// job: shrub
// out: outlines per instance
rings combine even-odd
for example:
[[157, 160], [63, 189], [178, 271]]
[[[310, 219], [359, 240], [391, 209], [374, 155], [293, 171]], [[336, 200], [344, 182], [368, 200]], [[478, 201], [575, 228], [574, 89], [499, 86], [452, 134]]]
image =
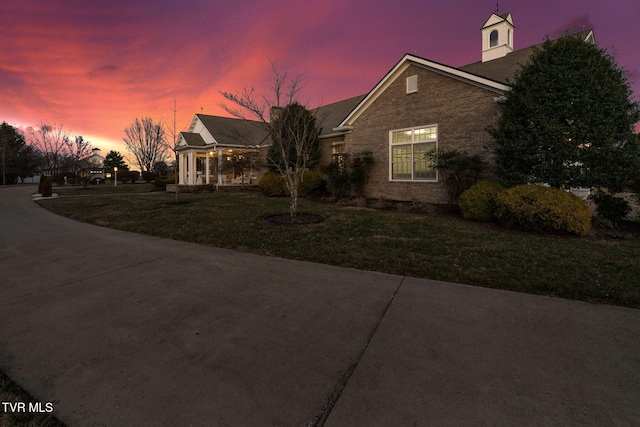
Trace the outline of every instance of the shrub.
[[166, 185], [171, 182], [166, 180], [158, 178], [157, 178], [153, 180], [153, 183], [154, 187], [159, 188], [166, 188]]
[[478, 221], [487, 222], [495, 220], [496, 198], [499, 193], [504, 190], [504, 186], [500, 182], [491, 180], [484, 180], [478, 182], [463, 192], [458, 203], [464, 218]]
[[582, 199], [563, 190], [535, 185], [521, 185], [501, 191], [496, 197], [496, 208], [495, 215], [499, 222], [508, 227], [518, 226], [533, 231], [559, 231], [584, 236], [589, 230], [591, 226], [591, 214], [587, 205]]
[[258, 184], [258, 187], [267, 195], [273, 197], [277, 197], [288, 196], [289, 194], [285, 184], [284, 180], [279, 173], [275, 172], [267, 172], [261, 179]]
[[[258, 187], [268, 196], [275, 197], [289, 196], [290, 194], [287, 188], [284, 180], [278, 172], [267, 172], [258, 183]], [[319, 189], [323, 181], [317, 173], [310, 171], [304, 171], [301, 182], [299, 183], [298, 194], [300, 196], [306, 196]]]
[[435, 150], [426, 155], [428, 159], [433, 162], [443, 182], [448, 194], [450, 204], [457, 204], [462, 193], [476, 183], [485, 168], [485, 163], [479, 155], [473, 155], [455, 150], [437, 152]]
[[321, 169], [324, 174], [326, 174], [327, 180], [327, 189], [334, 198], [343, 198], [349, 196], [350, 192], [350, 186], [349, 177], [346, 171], [346, 168], [342, 167], [335, 161]]
[[38, 184], [38, 193], [42, 194], [42, 187], [46, 178], [46, 176], [42, 174], [41, 173], [40, 178]]
[[52, 195], [52, 181], [50, 177], [45, 177], [44, 181], [42, 182], [41, 195], [43, 197], [51, 197]]
[[349, 162], [348, 173], [348, 178], [358, 198], [364, 198], [364, 190], [369, 178], [370, 171], [374, 163], [373, 155], [369, 150], [364, 152], [354, 154]]
[[149, 183], [153, 181], [157, 177], [155, 173], [147, 171], [143, 171], [142, 174], [142, 179], [147, 183]]
[[599, 192], [591, 197], [596, 205], [596, 213], [599, 217], [615, 221], [620, 221], [631, 212], [631, 206], [625, 199], [608, 194]]
[[306, 196], [312, 193], [318, 189], [322, 185], [322, 180], [318, 174], [314, 172], [310, 171], [305, 171], [302, 176], [302, 180], [299, 185], [299, 196]]

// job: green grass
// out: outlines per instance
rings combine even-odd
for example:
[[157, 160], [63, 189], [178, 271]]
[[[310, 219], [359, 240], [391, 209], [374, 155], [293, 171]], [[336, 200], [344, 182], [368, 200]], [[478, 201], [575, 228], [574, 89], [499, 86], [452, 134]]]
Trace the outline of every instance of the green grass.
[[[63, 197], [39, 202], [47, 209], [80, 221], [133, 232], [253, 253], [424, 278], [609, 304], [640, 308], [640, 241], [638, 237], [615, 238], [603, 237], [603, 233], [592, 233], [584, 238], [563, 235], [537, 234], [503, 229], [491, 224], [481, 224], [450, 215], [424, 214], [356, 208], [305, 200], [300, 201], [299, 211], [323, 215], [326, 221], [318, 224], [298, 226], [276, 226], [264, 224], [260, 219], [266, 215], [288, 212], [287, 198], [267, 198], [255, 192], [186, 194], [180, 195], [181, 205], [172, 204], [176, 195], [161, 193], [130, 194], [121, 198], [125, 190], [118, 186], [114, 194], [99, 194], [90, 190], [58, 189]], [[78, 197], [77, 194], [95, 194], [95, 197]]]

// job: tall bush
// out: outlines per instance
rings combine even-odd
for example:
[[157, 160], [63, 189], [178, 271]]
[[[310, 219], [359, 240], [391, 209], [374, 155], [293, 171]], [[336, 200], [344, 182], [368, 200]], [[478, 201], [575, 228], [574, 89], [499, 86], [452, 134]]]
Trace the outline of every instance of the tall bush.
[[44, 197], [51, 197], [52, 195], [52, 182], [51, 178], [47, 176], [42, 183], [41, 192], [41, 196]]
[[479, 155], [471, 155], [465, 152], [461, 152], [457, 150], [450, 150], [438, 152], [434, 151], [430, 156], [446, 188], [449, 198], [450, 204], [457, 204], [462, 193], [476, 183], [485, 167], [485, 163]]
[[596, 205], [596, 213], [599, 217], [615, 221], [620, 221], [630, 213], [632, 209], [629, 203], [625, 199], [611, 195], [606, 193], [598, 192], [591, 197]]

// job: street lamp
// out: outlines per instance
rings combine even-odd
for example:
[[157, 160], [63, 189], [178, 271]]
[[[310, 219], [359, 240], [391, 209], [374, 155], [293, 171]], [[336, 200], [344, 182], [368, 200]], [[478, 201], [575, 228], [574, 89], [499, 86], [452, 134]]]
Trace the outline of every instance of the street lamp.
[[117, 186], [117, 174], [118, 168], [116, 167], [114, 167], [114, 186]]

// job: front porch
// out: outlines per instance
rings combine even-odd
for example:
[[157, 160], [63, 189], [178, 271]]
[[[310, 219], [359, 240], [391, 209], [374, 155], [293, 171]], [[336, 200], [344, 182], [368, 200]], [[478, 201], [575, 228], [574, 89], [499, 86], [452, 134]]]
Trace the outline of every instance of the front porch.
[[[190, 149], [179, 152], [179, 181], [180, 191], [187, 190], [192, 187], [212, 185], [218, 188], [223, 186], [227, 187], [256, 185], [261, 176], [256, 158], [259, 153], [259, 150], [241, 149], [226, 149], [218, 148], [214, 150]], [[173, 188], [175, 192], [175, 183]]]

